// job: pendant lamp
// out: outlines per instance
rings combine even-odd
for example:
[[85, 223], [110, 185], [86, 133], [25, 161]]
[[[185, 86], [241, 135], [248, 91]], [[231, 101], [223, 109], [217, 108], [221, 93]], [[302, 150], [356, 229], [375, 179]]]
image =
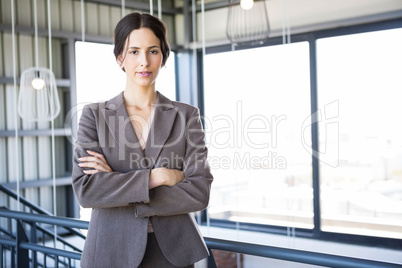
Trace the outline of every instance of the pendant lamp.
[[226, 33], [232, 44], [258, 44], [269, 38], [270, 29], [267, 11], [265, 1], [241, 0], [240, 2], [235, 0], [229, 0], [228, 15]]
[[51, 69], [43, 68], [38, 67], [38, 38], [36, 0], [34, 2], [35, 30], [35, 66], [24, 70], [21, 75], [19, 99], [18, 100], [18, 112], [21, 118], [30, 121], [50, 121], [56, 118], [60, 111], [60, 106], [55, 77]]
[[60, 112], [60, 106], [57, 89], [55, 78], [53, 72], [49, 69], [37, 67], [32, 67], [23, 71], [21, 75], [19, 100], [18, 103], [18, 113], [23, 119], [31, 121], [47, 121], [54, 120]]

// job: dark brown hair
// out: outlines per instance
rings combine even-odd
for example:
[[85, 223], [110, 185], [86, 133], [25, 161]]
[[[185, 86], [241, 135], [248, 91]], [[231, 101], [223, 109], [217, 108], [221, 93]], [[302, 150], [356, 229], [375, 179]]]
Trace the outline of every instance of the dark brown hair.
[[149, 14], [143, 13], [139, 13], [135, 12], [127, 15], [120, 20], [116, 26], [114, 33], [114, 54], [116, 58], [123, 53], [124, 48], [127, 41], [131, 32], [138, 29], [143, 28], [147, 28], [153, 31], [155, 35], [160, 41], [161, 45], [162, 59], [162, 64], [165, 65], [170, 53], [170, 47], [167, 38], [167, 30], [164, 22], [153, 16]]

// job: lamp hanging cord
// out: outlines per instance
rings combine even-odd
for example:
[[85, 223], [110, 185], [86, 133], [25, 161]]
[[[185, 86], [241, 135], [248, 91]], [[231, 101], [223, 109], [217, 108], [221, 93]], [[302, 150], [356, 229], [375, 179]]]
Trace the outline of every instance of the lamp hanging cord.
[[[53, 212], [54, 216], [57, 216], [57, 212], [56, 191], [56, 178], [55, 157], [55, 142], [54, 123], [54, 119], [52, 116], [51, 123], [51, 132], [52, 154], [52, 169], [53, 191]], [[49, 49], [49, 68], [52, 73], [52, 45], [51, 24], [50, 4], [50, 0], [47, 0], [48, 12], [48, 27]], [[57, 239], [57, 227], [58, 226], [54, 225], [54, 246], [56, 249]], [[53, 109], [54, 109], [53, 105], [50, 105], [51, 113], [53, 116]], [[51, 90], [50, 93], [51, 94], [50, 98], [52, 99], [54, 98], [53, 94], [53, 90]]]
[[153, 0], [151, 0], [149, 1], [150, 5], [150, 15], [153, 15]]
[[82, 38], [82, 42], [85, 42], [85, 17], [84, 10], [85, 12], [84, 7], [84, 0], [81, 0], [81, 22]]
[[17, 210], [19, 211], [21, 210], [20, 203], [20, 186], [19, 182], [20, 178], [19, 169], [19, 142], [18, 137], [19, 139], [18, 120], [18, 109], [17, 111], [18, 105], [17, 94], [16, 61], [16, 54], [15, 33], [15, 29], [14, 6], [14, 0], [11, 0], [11, 8], [12, 30], [12, 42], [13, 52], [12, 56], [13, 60], [13, 90], [14, 94], [15, 112], [15, 154], [16, 172], [16, 176], [17, 206]]
[[[202, 62], [206, 62], [204, 60], [206, 53], [206, 44], [205, 25], [205, 0], [201, 0], [201, 29], [202, 47]], [[209, 233], [210, 222], [210, 219], [209, 214], [207, 209], [206, 212], [206, 219], [208, 230]], [[202, 64], [202, 69], [204, 69], [204, 64]], [[205, 73], [203, 70], [202, 73]]]
[[35, 67], [38, 68], [39, 66], [38, 46], [38, 25], [37, 20], [38, 22], [37, 13], [37, 0], [34, 0], [34, 21], [35, 39]]
[[162, 19], [162, 3], [161, 2], [163, 1], [159, 0], [158, 1], [158, 18], [161, 19]]

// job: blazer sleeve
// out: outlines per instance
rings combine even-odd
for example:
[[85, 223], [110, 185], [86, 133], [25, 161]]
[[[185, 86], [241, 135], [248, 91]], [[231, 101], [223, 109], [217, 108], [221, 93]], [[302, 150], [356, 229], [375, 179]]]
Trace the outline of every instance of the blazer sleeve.
[[198, 108], [195, 108], [190, 117], [187, 123], [186, 132], [186, 152], [184, 157], [183, 170], [185, 177], [183, 181], [173, 186], [160, 186], [149, 191], [150, 198], [150, 202], [145, 204], [137, 204], [136, 213], [137, 217], [164, 216], [183, 214], [193, 212], [200, 211], [206, 208], [209, 202], [210, 190], [213, 179], [207, 160], [207, 155], [208, 151], [205, 142], [205, 134], [203, 130]]
[[141, 202], [149, 202], [149, 181], [150, 169], [138, 170], [134, 170], [126, 173], [116, 172], [98, 172], [89, 176], [83, 172], [84, 169], [78, 166], [79, 158], [84, 156], [88, 156], [86, 150], [91, 150], [103, 154], [99, 141], [98, 131], [106, 131], [99, 128], [101, 117], [97, 117], [97, 110], [86, 106], [82, 111], [78, 130], [75, 150], [73, 158], [72, 185], [75, 194], [80, 205], [86, 208], [100, 208], [129, 206]]

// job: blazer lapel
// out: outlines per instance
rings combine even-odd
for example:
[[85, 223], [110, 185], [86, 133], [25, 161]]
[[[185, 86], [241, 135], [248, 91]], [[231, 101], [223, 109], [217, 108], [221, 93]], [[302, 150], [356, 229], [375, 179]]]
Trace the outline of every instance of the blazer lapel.
[[[104, 109], [101, 109], [103, 113], [105, 120], [106, 124], [116, 143], [119, 155], [119, 160], [129, 160], [131, 156], [130, 154], [135, 153], [142, 159], [144, 155], [139, 142], [132, 125], [125, 106], [122, 91], [119, 95], [108, 101]], [[110, 147], [112, 145], [109, 140]]]
[[156, 161], [170, 134], [174, 124], [175, 119], [179, 112], [178, 108], [167, 98], [158, 92], [158, 96], [157, 103], [154, 110], [154, 117], [149, 134], [146, 145], [145, 150], [145, 156], [152, 161], [151, 168], [153, 167]]

